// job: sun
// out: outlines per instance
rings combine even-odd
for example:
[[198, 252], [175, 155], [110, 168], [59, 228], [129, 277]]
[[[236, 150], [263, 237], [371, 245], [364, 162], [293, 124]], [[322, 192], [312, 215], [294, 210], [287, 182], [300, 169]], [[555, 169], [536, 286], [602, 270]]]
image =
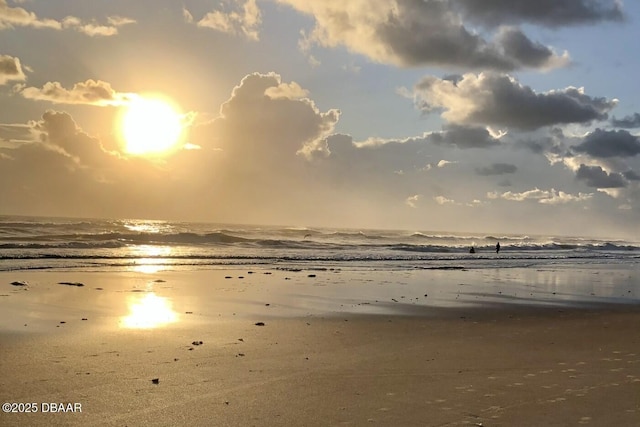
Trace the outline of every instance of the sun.
[[180, 140], [183, 130], [182, 115], [176, 111], [171, 102], [159, 97], [146, 97], [140, 96], [132, 100], [127, 106], [120, 123], [121, 135], [126, 153], [131, 155], [152, 156], [165, 154], [176, 148]]

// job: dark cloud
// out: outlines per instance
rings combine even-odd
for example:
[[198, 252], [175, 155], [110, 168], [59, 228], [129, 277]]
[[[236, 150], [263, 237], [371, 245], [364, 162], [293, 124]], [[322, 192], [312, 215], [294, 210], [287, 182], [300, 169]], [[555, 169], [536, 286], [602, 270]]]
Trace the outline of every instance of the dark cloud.
[[621, 21], [624, 17], [621, 2], [610, 0], [487, 0], [480, 1], [476, 0], [452, 0], [452, 2], [463, 9], [465, 17], [474, 22], [478, 22], [490, 26], [498, 26], [507, 23], [530, 23], [550, 27], [556, 27], [569, 25], [590, 24], [602, 21]]
[[497, 39], [503, 50], [506, 56], [514, 59], [524, 67], [537, 68], [544, 68], [548, 65], [550, 60], [554, 57], [554, 52], [549, 48], [539, 43], [534, 42], [527, 37], [523, 32], [516, 28], [508, 27], [502, 29]]
[[99, 140], [88, 135], [80, 129], [69, 114], [65, 112], [58, 112], [49, 110], [43, 114], [42, 120], [34, 124], [34, 130], [40, 133], [41, 141], [53, 148], [57, 148], [60, 152], [65, 154], [76, 160], [79, 165], [96, 167], [104, 164], [112, 155], [106, 152], [102, 147]]
[[574, 123], [586, 124], [596, 120], [604, 120], [608, 118], [608, 113], [615, 105], [617, 101], [588, 96], [580, 89], [572, 87], [541, 93], [537, 93], [529, 87], [521, 84], [512, 76], [490, 73], [473, 74], [469, 73], [454, 84], [451, 80], [444, 80], [429, 75], [416, 84], [415, 90], [418, 103], [425, 111], [444, 110], [442, 117], [451, 122], [463, 124], [490, 125], [512, 127], [524, 130], [532, 130], [546, 126]]
[[630, 181], [640, 181], [640, 174], [632, 170], [629, 170], [622, 173], [623, 177]]
[[517, 171], [517, 167], [513, 164], [501, 163], [495, 163], [490, 166], [482, 168], [477, 168], [476, 171], [478, 175], [487, 176], [495, 175], [512, 174]]
[[629, 129], [636, 128], [640, 128], [640, 113], [635, 113], [632, 115], [627, 116], [622, 119], [616, 119], [614, 116], [611, 120], [611, 124], [616, 127]]
[[500, 144], [500, 140], [492, 136], [486, 128], [451, 124], [445, 127], [443, 131], [430, 133], [426, 138], [428, 142], [444, 145], [453, 145], [460, 149], [477, 148], [489, 148]]
[[573, 147], [572, 150], [578, 153], [583, 153], [598, 158], [625, 157], [632, 157], [640, 154], [640, 139], [624, 130], [614, 130], [610, 131], [597, 129], [584, 138], [584, 141], [578, 145]]
[[558, 139], [551, 136], [541, 136], [534, 138], [524, 138], [517, 141], [514, 145], [514, 147], [527, 149], [533, 152], [533, 153], [542, 155], [549, 154], [556, 156], [566, 156], [571, 154], [565, 146], [562, 139]]
[[3, 85], [10, 81], [23, 81], [25, 78], [24, 72], [23, 72], [19, 58], [14, 57], [6, 55], [0, 55], [0, 85]]
[[303, 45], [309, 46], [313, 43], [328, 47], [344, 46], [352, 51], [365, 55], [375, 61], [403, 66], [426, 66], [453, 67], [464, 69], [486, 69], [509, 71], [524, 68], [552, 68], [567, 65], [569, 57], [556, 55], [552, 50], [531, 40], [523, 33], [515, 30], [494, 40], [487, 39], [472, 28], [468, 28], [460, 15], [449, 1], [387, 0], [330, 0], [314, 2], [303, 0], [279, 0], [314, 18], [317, 26], [305, 37]]
[[621, 174], [617, 173], [609, 173], [598, 166], [587, 166], [582, 163], [576, 173], [576, 178], [584, 182], [589, 187], [606, 189], [609, 188], [623, 188], [627, 186], [627, 183]]

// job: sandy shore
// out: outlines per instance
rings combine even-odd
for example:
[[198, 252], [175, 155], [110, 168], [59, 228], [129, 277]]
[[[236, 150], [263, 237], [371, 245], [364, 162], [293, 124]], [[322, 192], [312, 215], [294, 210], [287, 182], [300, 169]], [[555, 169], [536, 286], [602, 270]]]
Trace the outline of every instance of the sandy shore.
[[[640, 425], [640, 348], [640, 308], [637, 303], [638, 283], [621, 271], [616, 287], [598, 284], [595, 271], [573, 272], [559, 281], [528, 277], [529, 272], [503, 272], [500, 280], [489, 272], [425, 271], [410, 273], [351, 271], [210, 270], [206, 271], [141, 273], [18, 272], [0, 273], [0, 401], [30, 404], [14, 405], [16, 410], [37, 409], [38, 413], [0, 413], [0, 425], [124, 425], [315, 426], [361, 425], [408, 426], [473, 425], [493, 426]], [[581, 289], [575, 284], [586, 277], [593, 279]], [[28, 286], [10, 285], [21, 280]]]

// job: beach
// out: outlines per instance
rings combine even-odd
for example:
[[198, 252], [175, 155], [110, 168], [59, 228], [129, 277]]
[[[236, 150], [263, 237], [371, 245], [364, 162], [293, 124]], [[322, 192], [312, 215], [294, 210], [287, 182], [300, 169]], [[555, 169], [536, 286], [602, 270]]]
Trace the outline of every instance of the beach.
[[637, 331], [640, 320], [638, 269], [611, 266], [567, 267], [551, 269], [427, 270], [404, 271], [339, 268], [222, 268], [181, 271], [8, 271], [0, 273], [1, 348], [0, 401], [16, 404], [0, 417], [0, 425], [177, 425], [264, 426], [390, 425], [415, 426], [466, 425], [500, 426], [579, 425], [637, 425], [640, 421], [640, 336]]

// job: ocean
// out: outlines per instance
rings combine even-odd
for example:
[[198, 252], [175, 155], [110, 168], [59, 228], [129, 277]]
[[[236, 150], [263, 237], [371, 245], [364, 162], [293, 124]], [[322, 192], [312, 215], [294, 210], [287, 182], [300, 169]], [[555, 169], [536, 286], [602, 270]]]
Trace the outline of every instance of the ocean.
[[[523, 268], [555, 265], [622, 264], [635, 268], [640, 263], [640, 242], [635, 240], [603, 239], [582, 237], [433, 232], [418, 230], [381, 230], [229, 225], [148, 220], [124, 220], [52, 218], [13, 216], [0, 216], [0, 271], [55, 269], [91, 271], [131, 270], [146, 271], [222, 268], [232, 266], [261, 266], [278, 269], [315, 268], [348, 268], [377, 270]], [[502, 247], [499, 253], [494, 250], [498, 241]], [[476, 253], [469, 253], [472, 246]]]

